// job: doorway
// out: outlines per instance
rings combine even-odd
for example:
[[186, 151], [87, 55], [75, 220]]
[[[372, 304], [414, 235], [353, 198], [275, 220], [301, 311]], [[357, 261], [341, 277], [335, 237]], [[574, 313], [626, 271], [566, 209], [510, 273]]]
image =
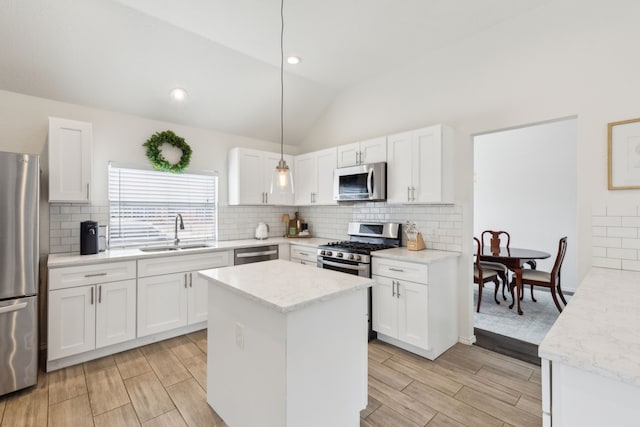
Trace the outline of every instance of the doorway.
[[[479, 238], [483, 230], [507, 230], [511, 237], [510, 247], [534, 249], [550, 253], [550, 258], [537, 261], [537, 270], [551, 271], [558, 249], [559, 239], [566, 235], [568, 239], [568, 249], [562, 268], [562, 289], [571, 295], [577, 284], [577, 171], [576, 167], [577, 139], [577, 118], [573, 117], [548, 122], [492, 132], [474, 136], [474, 236]], [[474, 311], [474, 325], [477, 337], [484, 331], [522, 341], [537, 347], [559, 314], [548, 291], [536, 287], [533, 294], [538, 302], [533, 302], [529, 288], [525, 287], [522, 303], [523, 315], [519, 316], [515, 309], [508, 309], [512, 297], [507, 293], [507, 302], [499, 295], [500, 304], [496, 304], [493, 298], [493, 284], [489, 283], [485, 286], [479, 314]], [[474, 288], [474, 304], [477, 303], [477, 284]]]

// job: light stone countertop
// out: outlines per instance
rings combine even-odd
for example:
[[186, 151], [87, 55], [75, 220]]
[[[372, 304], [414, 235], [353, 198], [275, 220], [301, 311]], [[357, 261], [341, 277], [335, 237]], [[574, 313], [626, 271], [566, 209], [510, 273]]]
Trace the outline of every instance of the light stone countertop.
[[377, 258], [393, 259], [424, 264], [429, 264], [444, 259], [452, 257], [459, 257], [461, 253], [457, 252], [446, 251], [427, 249], [419, 251], [411, 251], [404, 247], [395, 248], [376, 251], [372, 253], [372, 257]]
[[284, 313], [293, 311], [334, 298], [345, 293], [372, 286], [374, 280], [366, 278], [325, 269], [317, 269], [284, 260], [274, 260], [263, 262], [199, 271], [199, 275], [234, 292], [259, 302], [279, 312]]
[[[119, 248], [112, 249], [92, 255], [80, 255], [78, 252], [74, 253], [67, 253], [49, 254], [47, 267], [52, 268], [104, 263], [118, 261], [134, 260], [148, 258], [195, 254], [220, 251], [246, 247], [263, 246], [277, 244], [303, 244], [302, 242], [297, 242], [304, 239], [304, 245], [312, 247], [328, 243], [330, 239], [316, 238], [294, 239], [288, 239], [281, 237], [275, 237], [262, 240], [250, 239], [238, 240], [206, 242], [207, 247], [203, 248], [176, 251], [158, 252], [144, 252], [136, 248], [129, 248], [125, 249]], [[185, 246], [190, 243], [184, 242]]]
[[540, 357], [640, 387], [640, 272], [636, 272], [601, 268], [592, 268], [580, 285], [570, 301], [539, 346]]
[[[309, 238], [295, 238], [271, 237], [264, 240], [249, 239], [239, 240], [206, 242], [207, 247], [201, 248], [176, 251], [156, 252], [144, 252], [137, 248], [118, 248], [112, 249], [92, 255], [81, 255], [77, 252], [73, 253], [59, 253], [48, 255], [48, 268], [54, 268], [122, 261], [150, 258], [196, 254], [241, 248], [279, 244], [288, 244], [316, 248], [321, 245], [334, 241], [335, 239], [313, 237]], [[373, 257], [387, 258], [426, 264], [450, 257], [458, 257], [461, 253], [427, 249], [420, 251], [409, 251], [404, 247], [371, 252]], [[185, 246], [190, 244], [184, 241]]]

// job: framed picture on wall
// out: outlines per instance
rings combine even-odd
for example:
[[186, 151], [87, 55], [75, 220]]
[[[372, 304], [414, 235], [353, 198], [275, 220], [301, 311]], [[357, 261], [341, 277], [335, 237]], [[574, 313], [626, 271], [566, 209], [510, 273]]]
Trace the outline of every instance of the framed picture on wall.
[[608, 123], [608, 188], [611, 190], [640, 189], [640, 118], [624, 121]]

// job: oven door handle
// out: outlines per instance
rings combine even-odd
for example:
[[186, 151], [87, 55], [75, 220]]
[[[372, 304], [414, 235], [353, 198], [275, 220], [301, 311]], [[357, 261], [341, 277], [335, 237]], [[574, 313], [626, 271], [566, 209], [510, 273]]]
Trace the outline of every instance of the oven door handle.
[[368, 173], [367, 182], [367, 188], [368, 194], [370, 198], [373, 198], [373, 175], [374, 169], [372, 168], [370, 168]]
[[348, 269], [353, 270], [362, 271], [367, 269], [367, 265], [356, 265], [339, 263], [325, 260], [320, 260], [321, 264], [331, 266]]

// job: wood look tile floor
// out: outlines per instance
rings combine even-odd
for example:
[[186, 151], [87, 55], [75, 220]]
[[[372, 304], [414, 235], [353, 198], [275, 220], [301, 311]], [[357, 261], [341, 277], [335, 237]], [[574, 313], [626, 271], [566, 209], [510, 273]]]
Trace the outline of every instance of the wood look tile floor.
[[[226, 425], [206, 403], [206, 331], [200, 331], [49, 373], [41, 372], [36, 386], [0, 398], [0, 427], [36, 426], [94, 426], [98, 427], [141, 426], [155, 427], [192, 426], [222, 426]], [[369, 400], [367, 408], [361, 412], [361, 427], [378, 426], [541, 426], [541, 383], [539, 367], [477, 347], [458, 344], [433, 362], [381, 342], [374, 341], [369, 344]]]

